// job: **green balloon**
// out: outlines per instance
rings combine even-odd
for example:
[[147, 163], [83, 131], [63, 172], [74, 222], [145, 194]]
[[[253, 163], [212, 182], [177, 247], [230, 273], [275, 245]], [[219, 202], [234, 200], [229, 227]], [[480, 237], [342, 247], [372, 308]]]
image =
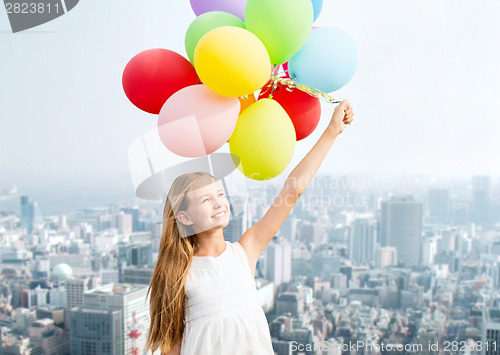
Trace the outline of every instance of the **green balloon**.
[[248, 0], [245, 11], [245, 23], [246, 29], [256, 35], [264, 44], [269, 54], [272, 64], [281, 64], [287, 61], [304, 45], [312, 27], [314, 14], [311, 0]]
[[202, 14], [193, 21], [188, 28], [185, 38], [185, 48], [189, 59], [194, 66], [194, 53], [196, 46], [201, 38], [210, 31], [216, 28], [226, 26], [233, 26], [243, 28], [245, 28], [244, 22], [240, 18], [228, 13], [220, 11], [214, 11], [208, 12]]

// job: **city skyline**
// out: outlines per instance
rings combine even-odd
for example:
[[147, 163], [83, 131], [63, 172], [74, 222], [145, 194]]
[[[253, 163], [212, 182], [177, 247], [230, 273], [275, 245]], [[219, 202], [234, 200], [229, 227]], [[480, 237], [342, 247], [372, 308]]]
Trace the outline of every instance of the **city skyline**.
[[[495, 44], [500, 38], [500, 25], [492, 14], [500, 12], [500, 3], [486, 0], [480, 7], [466, 1], [423, 1], [407, 3], [386, 0], [386, 3], [362, 4], [346, 1], [326, 2], [316, 25], [341, 27], [352, 36], [358, 47], [360, 60], [357, 71], [351, 82], [332, 96], [350, 99], [356, 113], [355, 120], [334, 144], [321, 169], [330, 172], [412, 173], [447, 176], [483, 175], [500, 176], [497, 153], [500, 143], [496, 138], [499, 126], [500, 108], [495, 98], [500, 94], [500, 73], [495, 69], [500, 59], [500, 52]], [[85, 192], [107, 195], [110, 200], [121, 194], [133, 195], [126, 150], [137, 136], [154, 128], [156, 124], [155, 116], [140, 111], [127, 100], [121, 86], [121, 75], [127, 60], [142, 50], [157, 47], [167, 48], [184, 54], [182, 33], [195, 17], [187, 1], [139, 3], [128, 1], [119, 7], [93, 0], [83, 3], [63, 17], [32, 30], [17, 34], [5, 33], [9, 27], [6, 15], [0, 16], [0, 46], [6, 54], [0, 57], [0, 115], [2, 122], [0, 137], [0, 187], [18, 184], [25, 191], [38, 188], [58, 198], [85, 198]], [[286, 175], [311, 148], [328, 122], [334, 106], [324, 103], [322, 119], [315, 133], [297, 144], [292, 164], [281, 175]]]
[[[500, 328], [500, 237], [497, 232], [500, 219], [500, 194], [493, 195], [491, 177], [473, 176], [463, 185], [434, 188], [430, 185], [422, 186], [426, 193], [418, 203], [405, 187], [375, 181], [332, 176], [319, 176], [315, 183], [309, 186], [257, 263], [255, 280], [260, 302], [268, 320], [274, 349], [278, 355], [289, 355], [290, 349], [330, 347], [335, 355], [341, 355], [339, 349], [353, 342], [367, 347], [406, 346], [423, 346], [422, 354], [438, 354], [436, 346], [447, 347], [455, 340], [474, 348], [482, 341], [496, 351], [500, 333], [488, 331]], [[5, 316], [1, 320], [4, 349], [9, 352], [26, 347], [63, 355], [69, 353], [95, 354], [101, 349], [123, 355], [135, 348], [142, 349], [149, 318], [145, 296], [158, 253], [162, 228], [161, 202], [103, 206], [46, 218], [43, 224], [37, 218], [35, 201], [23, 195], [20, 215], [3, 210], [0, 228], [0, 263], [4, 283], [0, 282], [0, 309]], [[242, 220], [256, 221], [279, 190], [277, 185], [263, 189], [257, 184], [248, 188], [250, 198], [241, 200], [243, 212], [223, 231], [226, 241], [235, 242], [244, 230]], [[51, 337], [49, 342], [42, 342], [43, 334]], [[27, 334], [24, 341], [15, 337], [20, 334]], [[337, 205], [333, 196], [346, 203]], [[470, 354], [483, 355], [479, 350]], [[371, 355], [381, 355], [376, 349]]]
[[[354, 187], [366, 189], [384, 190], [391, 194], [414, 194], [424, 196], [428, 190], [437, 189], [450, 189], [469, 188], [472, 194], [473, 178], [487, 176], [490, 180], [490, 190], [493, 197], [500, 197], [500, 176], [474, 175], [466, 177], [440, 177], [435, 175], [391, 174], [380, 175], [369, 173], [347, 174], [349, 173], [330, 175], [320, 171], [312, 180], [306, 191], [312, 190], [325, 184], [324, 179], [332, 179], [331, 184], [338, 188], [349, 188]], [[0, 206], [10, 206], [17, 203], [12, 201], [23, 196], [28, 196], [37, 203], [39, 213], [43, 216], [51, 216], [96, 207], [124, 203], [133, 204], [150, 202], [160, 204], [165, 200], [144, 200], [139, 198], [132, 193], [133, 188], [121, 190], [110, 196], [102, 196], [99, 190], [92, 194], [85, 193], [83, 199], [72, 200], [81, 190], [75, 191], [68, 185], [64, 199], [53, 194], [52, 190], [47, 191], [33, 190], [21, 190], [16, 183], [10, 186], [0, 186]], [[281, 184], [281, 178], [260, 182], [250, 181], [242, 176], [237, 176], [238, 182], [242, 187], [249, 186], [264, 188], [278, 188]], [[462, 192], [459, 193], [465, 198], [467, 193]], [[1, 202], [9, 199], [11, 202]], [[15, 194], [8, 194], [14, 190]]]

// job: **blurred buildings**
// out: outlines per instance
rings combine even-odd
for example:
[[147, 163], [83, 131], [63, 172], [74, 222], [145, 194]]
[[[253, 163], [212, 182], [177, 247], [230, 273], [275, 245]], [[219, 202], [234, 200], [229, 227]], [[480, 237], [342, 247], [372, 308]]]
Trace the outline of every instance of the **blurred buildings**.
[[[338, 176], [318, 176], [300, 197], [278, 232], [258, 259], [255, 282], [260, 302], [266, 314], [276, 354], [401, 354], [405, 353], [440, 354], [454, 341], [468, 345], [465, 354], [500, 354], [493, 344], [500, 341], [500, 183], [490, 176], [475, 176], [466, 180], [437, 181], [420, 177], [410, 181], [396, 179], [387, 181], [367, 175], [344, 175]], [[2, 354], [144, 354], [145, 337], [149, 326], [149, 304], [146, 295], [160, 247], [164, 207], [158, 202], [136, 201], [128, 204], [96, 207], [56, 216], [41, 216], [37, 203], [13, 190], [0, 195], [0, 323]], [[230, 201], [233, 208], [232, 219], [224, 231], [224, 239], [234, 242], [267, 211], [282, 186], [270, 182], [265, 189], [257, 182], [247, 190], [251, 196], [234, 196]], [[490, 346], [479, 349], [478, 343]]]

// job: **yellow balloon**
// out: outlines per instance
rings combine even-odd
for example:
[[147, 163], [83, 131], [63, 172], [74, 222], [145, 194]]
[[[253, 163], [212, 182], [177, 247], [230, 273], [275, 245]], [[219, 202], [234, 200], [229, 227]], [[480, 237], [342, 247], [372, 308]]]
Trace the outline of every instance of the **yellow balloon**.
[[210, 31], [202, 37], [195, 48], [194, 57], [194, 64], [197, 74], [204, 84], [212, 90], [224, 96], [238, 97], [248, 95], [259, 89], [269, 80], [271, 73], [271, 65], [268, 53], [264, 45], [254, 34], [240, 27], [228, 26], [223, 26]]
[[266, 180], [275, 177], [285, 170], [292, 158], [294, 152], [296, 139], [294, 127], [287, 113], [276, 101], [267, 98], [259, 100], [243, 111], [239, 117], [235, 128], [229, 140], [229, 148], [235, 164], [244, 175], [255, 180]]

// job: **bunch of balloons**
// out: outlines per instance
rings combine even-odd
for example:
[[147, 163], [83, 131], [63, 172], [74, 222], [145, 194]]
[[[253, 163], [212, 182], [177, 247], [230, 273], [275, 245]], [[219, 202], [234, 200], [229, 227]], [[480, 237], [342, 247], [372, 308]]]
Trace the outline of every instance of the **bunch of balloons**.
[[[125, 93], [132, 103], [144, 111], [158, 115], [158, 131], [160, 139], [169, 150], [183, 157], [199, 157], [213, 153], [228, 142], [235, 164], [244, 175], [255, 180], [266, 180], [279, 175], [291, 161], [296, 142], [312, 134], [320, 119], [321, 108], [319, 99], [347, 84], [353, 76], [357, 63], [357, 50], [350, 36], [340, 29], [331, 27], [312, 27], [322, 8], [323, 0], [189, 0], [197, 17], [186, 31], [185, 46], [188, 60], [175, 52], [165, 49], [152, 49], [141, 52], [132, 58], [124, 69], [122, 82]], [[279, 74], [280, 64], [286, 70]]]

